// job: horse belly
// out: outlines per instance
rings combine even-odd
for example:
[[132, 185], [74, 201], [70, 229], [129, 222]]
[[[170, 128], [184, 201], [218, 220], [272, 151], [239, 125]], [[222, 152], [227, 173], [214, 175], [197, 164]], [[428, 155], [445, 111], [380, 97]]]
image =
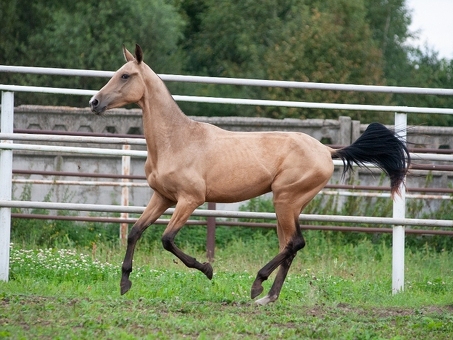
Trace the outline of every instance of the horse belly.
[[[282, 141], [278, 134], [264, 133], [234, 133], [228, 132], [221, 138], [217, 137], [211, 145], [211, 150], [205, 154], [204, 163], [208, 165], [205, 167], [206, 189], [207, 201], [227, 203], [241, 201], [255, 197], [271, 191], [271, 185], [278, 171], [278, 167], [285, 155], [285, 150], [282, 150]], [[221, 150], [221, 156], [219, 156], [219, 150]]]
[[272, 178], [269, 173], [254, 170], [249, 168], [241, 169], [236, 168], [229, 171], [225, 171], [221, 174], [209, 176], [207, 183], [206, 201], [225, 203], [229, 203], [241, 201], [255, 197], [271, 191]]

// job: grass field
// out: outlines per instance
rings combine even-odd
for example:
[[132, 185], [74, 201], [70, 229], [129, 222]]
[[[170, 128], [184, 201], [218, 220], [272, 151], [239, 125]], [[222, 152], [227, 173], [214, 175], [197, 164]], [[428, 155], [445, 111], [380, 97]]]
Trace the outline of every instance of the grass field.
[[[13, 339], [290, 339], [451, 339], [453, 335], [453, 255], [447, 251], [433, 251], [428, 247], [406, 253], [406, 276], [405, 291], [395, 296], [391, 295], [391, 250], [384, 244], [373, 244], [366, 239], [353, 245], [333, 246], [316, 232], [307, 232], [307, 248], [299, 252], [277, 302], [264, 307], [255, 306], [249, 298], [250, 287], [257, 272], [275, 253], [277, 243], [258, 236], [253, 242], [234, 241], [225, 247], [217, 250], [214, 264], [214, 279], [210, 281], [201, 273], [188, 269], [158, 244], [139, 247], [131, 276], [133, 283], [132, 290], [122, 297], [119, 293], [119, 279], [123, 250], [119, 247], [108, 247], [101, 245], [92, 248], [68, 249], [29, 248], [13, 245], [11, 251], [11, 277], [9, 282], [0, 282], [0, 338]], [[206, 255], [185, 247], [187, 251], [201, 259]], [[272, 278], [266, 283], [265, 290], [270, 288]]]

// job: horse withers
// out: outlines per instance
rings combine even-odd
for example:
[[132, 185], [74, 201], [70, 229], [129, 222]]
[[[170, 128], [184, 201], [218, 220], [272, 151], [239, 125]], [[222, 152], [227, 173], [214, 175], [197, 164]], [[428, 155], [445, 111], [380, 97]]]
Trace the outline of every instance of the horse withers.
[[148, 153], [145, 168], [147, 181], [154, 192], [146, 208], [129, 233], [125, 257], [122, 265], [121, 294], [126, 293], [131, 287], [130, 277], [135, 246], [145, 229], [152, 224], [171, 206], [175, 206], [174, 212], [162, 236], [163, 247], [171, 252], [190, 268], [197, 268], [211, 280], [214, 272], [210, 263], [201, 263], [178, 248], [174, 242], [175, 237], [195, 209], [206, 201], [224, 203], [242, 201], [269, 192], [273, 192], [273, 202], [277, 218], [277, 233], [279, 241], [279, 253], [259, 270], [251, 288], [251, 299], [258, 297], [263, 291], [262, 283], [275, 269], [280, 268], [267, 295], [255, 302], [262, 305], [277, 300], [289, 269], [296, 253], [306, 245], [299, 225], [299, 215], [303, 209], [327, 183], [334, 171], [333, 158], [343, 159], [345, 173], [352, 170], [353, 163], [363, 166], [370, 163], [379, 167], [389, 176], [392, 196], [398, 193], [409, 167], [410, 157], [405, 144], [390, 130], [378, 123], [371, 123], [366, 130], [352, 145], [336, 150], [324, 145], [309, 135], [292, 132], [230, 132], [209, 124], [193, 121], [184, 114], [174, 100], [164, 83], [143, 60], [143, 50], [136, 44], [135, 57], [123, 46], [123, 52], [126, 62], [90, 101], [91, 110], [98, 115], [103, 114], [106, 110], [137, 102], [143, 112], [143, 124]]

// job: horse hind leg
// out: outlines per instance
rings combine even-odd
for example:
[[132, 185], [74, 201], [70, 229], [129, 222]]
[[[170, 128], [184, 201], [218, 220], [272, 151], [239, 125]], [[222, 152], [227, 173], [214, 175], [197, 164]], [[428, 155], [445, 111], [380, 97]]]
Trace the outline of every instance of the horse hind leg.
[[306, 171], [303, 177], [296, 183], [290, 183], [291, 176], [281, 176], [279, 181], [274, 181], [272, 188], [274, 196], [274, 205], [278, 221], [277, 230], [279, 240], [280, 250], [279, 254], [275, 257], [259, 271], [251, 289], [251, 295], [252, 299], [261, 294], [263, 290], [262, 283], [280, 265], [279, 271], [269, 292], [265, 297], [256, 301], [257, 304], [266, 304], [277, 300], [293, 260], [299, 250], [305, 246], [305, 241], [302, 235], [298, 219], [300, 213], [305, 207], [325, 185], [333, 173], [333, 166], [329, 155], [325, 155], [329, 158], [324, 159], [320, 158], [321, 163], [313, 163], [313, 171]]
[[255, 304], [260, 305], [265, 305], [269, 303], [277, 300], [290, 267], [294, 258], [297, 254], [294, 254], [288, 258], [280, 265], [279, 270], [276, 276], [272, 286], [268, 294], [264, 297], [255, 301]]
[[263, 292], [262, 282], [266, 280], [275, 269], [280, 266], [279, 270], [272, 286], [268, 294], [264, 297], [256, 301], [257, 304], [263, 305], [277, 300], [289, 269], [294, 258], [298, 250], [302, 249], [306, 245], [301, 233], [299, 224], [297, 220], [290, 221], [288, 220], [285, 222], [283, 218], [279, 218], [278, 212], [277, 215], [279, 220], [278, 225], [278, 233], [280, 245], [280, 253], [275, 257], [259, 271], [251, 289], [251, 298], [253, 299]]
[[213, 275], [213, 269], [210, 263], [201, 263], [194, 258], [185, 253], [174, 244], [174, 239], [181, 228], [182, 228], [193, 211], [198, 205], [191, 205], [184, 201], [179, 201], [176, 206], [173, 214], [166, 229], [165, 230], [161, 239], [164, 249], [172, 253], [177, 257], [188, 267], [197, 269], [206, 275], [208, 279], [212, 279]]
[[255, 280], [252, 285], [251, 292], [251, 298], [253, 299], [261, 294], [264, 290], [262, 284], [271, 275], [274, 270], [284, 262], [287, 258], [291, 256], [290, 253], [291, 252], [289, 248], [285, 248], [285, 251], [281, 252], [276, 256], [262, 268], [258, 271], [257, 276]]
[[141, 216], [136, 222], [130, 231], [128, 236], [126, 254], [122, 266], [122, 275], [120, 285], [121, 296], [130, 290], [132, 283], [129, 278], [130, 274], [132, 271], [132, 265], [135, 248], [137, 242], [143, 233], [148, 227], [150, 225], [156, 221], [158, 217], [162, 215], [165, 211], [167, 209], [174, 204], [174, 203], [162, 197], [157, 193], [155, 192]]

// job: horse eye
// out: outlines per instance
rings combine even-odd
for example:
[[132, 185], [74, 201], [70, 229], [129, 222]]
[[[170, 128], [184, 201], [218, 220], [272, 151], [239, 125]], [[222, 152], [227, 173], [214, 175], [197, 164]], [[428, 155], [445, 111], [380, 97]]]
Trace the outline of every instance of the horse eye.
[[124, 74], [120, 77], [125, 80], [129, 78], [130, 77], [129, 74]]

